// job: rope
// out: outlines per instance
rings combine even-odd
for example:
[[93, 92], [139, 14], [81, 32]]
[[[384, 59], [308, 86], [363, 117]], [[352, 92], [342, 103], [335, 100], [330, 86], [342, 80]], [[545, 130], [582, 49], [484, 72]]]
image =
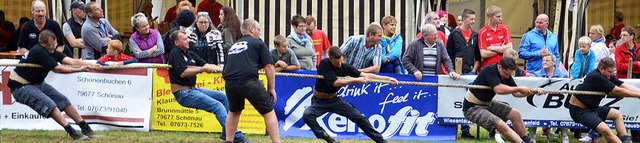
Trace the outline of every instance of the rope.
[[[470, 89], [489, 90], [494, 90], [488, 86], [476, 85], [454, 84], [439, 83], [423, 82], [402, 81], [398, 81], [398, 85], [403, 85], [426, 86], [446, 87], [457, 88], [466, 88]], [[574, 94], [585, 95], [604, 96], [608, 94], [603, 92], [588, 91], [566, 90], [543, 90], [550, 94]], [[300, 74], [292, 73], [275, 73], [276, 76], [285, 76], [305, 78], [309, 78], [324, 79], [324, 77], [319, 75]], [[366, 82], [385, 83], [390, 83], [390, 81], [386, 80], [367, 79]], [[347, 79], [351, 77], [337, 77], [341, 79]], [[536, 92], [538, 90], [532, 89], [528, 89], [532, 92]]]
[[[156, 64], [152, 65], [120, 65], [104, 66], [100, 66], [92, 67], [92, 69], [99, 70], [112, 70], [131, 69], [136, 69], [155, 68], [171, 68], [171, 65], [163, 64]], [[0, 64], [0, 66], [11, 66], [29, 68], [42, 68], [42, 66], [38, 64], [28, 63], [7, 64], [6, 64]], [[81, 67], [81, 65], [61, 65], [63, 66], [77, 68]]]
[[[477, 85], [455, 84], [438, 83], [424, 82], [398, 81], [399, 85], [427, 86], [441, 87], [462, 88], [485, 90], [492, 90], [492, 88], [487, 86]], [[126, 65], [106, 66], [102, 66], [94, 67], [94, 69], [99, 70], [109, 70], [132, 69], [155, 68], [171, 68], [171, 65], [165, 64], [155, 64], [153, 65]], [[552, 94], [574, 94], [585, 95], [604, 96], [608, 94], [603, 92], [588, 91], [566, 90], [543, 90], [547, 93]], [[319, 75], [302, 74], [292, 73], [282, 73], [278, 72], [274, 74], [277, 76], [285, 76], [292, 77], [309, 78], [324, 79], [324, 77]], [[19, 63], [17, 64], [0, 64], [0, 66], [11, 66], [31, 68], [42, 68], [42, 66], [37, 64], [27, 63]], [[367, 82], [381, 83], [385, 83], [389, 84], [391, 82], [387, 80], [366, 79]], [[64, 65], [62, 66], [75, 67], [81, 67], [78, 65]], [[341, 79], [347, 79], [351, 77], [337, 77]], [[536, 92], [536, 89], [528, 89], [532, 92]], [[259, 73], [264, 74], [264, 71]]]

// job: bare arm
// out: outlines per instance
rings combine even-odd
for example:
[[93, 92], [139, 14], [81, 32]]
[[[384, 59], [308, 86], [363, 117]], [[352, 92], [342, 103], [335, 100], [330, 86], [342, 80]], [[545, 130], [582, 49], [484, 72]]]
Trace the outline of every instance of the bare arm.
[[25, 53], [29, 51], [27, 48], [23, 47], [19, 47], [18, 50], [18, 52], [23, 53]]
[[637, 87], [629, 84], [624, 83], [619, 87], [623, 87], [622, 88], [636, 92], [640, 92], [640, 88]]
[[[622, 83], [624, 84], [619, 87], [617, 86], [610, 92], [614, 95], [622, 97], [640, 97], [640, 92], [634, 91], [631, 90], [623, 87], [622, 87], [623, 85], [624, 87], [626, 83]], [[626, 86], [630, 86], [632, 85], [626, 85]]]
[[76, 38], [73, 34], [69, 34], [66, 36], [65, 37], [71, 46], [75, 48], [80, 48], [84, 47], [83, 39], [81, 38]]
[[361, 78], [338, 78], [333, 84], [334, 87], [341, 87], [347, 85], [360, 83], [361, 84], [365, 84], [366, 82], [366, 80], [365, 79], [360, 77]]
[[85, 62], [83, 60], [79, 59], [75, 59], [68, 57], [64, 57], [66, 58], [63, 58], [62, 62], [63, 64], [74, 65], [88, 65], [97, 66], [97, 64]]
[[522, 88], [527, 88], [522, 86], [516, 87], [514, 87], [503, 84], [499, 84], [493, 88], [494, 92], [498, 94], [513, 94], [517, 92], [520, 92], [524, 89]]
[[57, 73], [67, 73], [80, 72], [84, 72], [89, 71], [89, 66], [97, 66], [97, 64], [85, 62], [79, 59], [74, 59], [69, 57], [65, 57], [62, 61], [63, 64], [74, 65], [83, 65], [80, 67], [72, 67], [59, 65], [54, 68], [53, 71]]
[[284, 70], [286, 70], [282, 67], [276, 67], [274, 68], [275, 72], [280, 72]]
[[503, 53], [508, 49], [512, 48], [513, 46], [512, 42], [508, 43], [507, 43], [500, 46], [491, 46], [487, 47], [487, 49], [498, 53]]
[[384, 80], [391, 80], [392, 78], [385, 76], [381, 76], [374, 74], [370, 73], [366, 73], [362, 72], [360, 75], [360, 77], [364, 77], [369, 79]]
[[89, 70], [88, 66], [84, 65], [84, 66], [77, 68], [75, 67], [71, 67], [59, 65], [55, 67], [54, 67], [53, 71], [57, 73], [69, 73], [80, 72], [84, 72], [89, 71]]
[[360, 77], [364, 77], [368, 79], [372, 79], [381, 80], [389, 81], [390, 84], [397, 85], [398, 83], [397, 79], [390, 77], [385, 76], [381, 76], [374, 74], [370, 73], [366, 73], [362, 72], [360, 75]]
[[207, 71], [212, 71], [211, 67], [205, 66], [201, 67], [189, 67], [179, 76], [182, 78], [187, 78], [195, 76], [199, 73]]
[[288, 66], [284, 68], [284, 70], [289, 71], [299, 70], [300, 68], [300, 66], [298, 65], [288, 65]]
[[357, 69], [361, 72], [370, 73], [378, 73], [380, 70], [380, 66], [372, 66], [365, 68], [361, 69]]
[[482, 58], [488, 58], [494, 56], [498, 54], [497, 52], [486, 49], [480, 49], [480, 53]]

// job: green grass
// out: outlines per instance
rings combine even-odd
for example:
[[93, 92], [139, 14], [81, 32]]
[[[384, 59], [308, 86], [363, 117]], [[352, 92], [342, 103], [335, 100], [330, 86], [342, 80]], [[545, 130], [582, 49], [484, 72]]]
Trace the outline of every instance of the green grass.
[[[93, 139], [88, 142], [112, 142], [116, 143], [143, 142], [154, 142], [181, 143], [192, 142], [197, 143], [208, 142], [219, 143], [223, 140], [218, 139], [219, 133], [206, 133], [184, 132], [162, 131], [143, 132], [131, 131], [98, 131], [97, 134], [103, 136], [100, 138]], [[12, 130], [4, 129], [0, 131], [0, 143], [6, 143], [23, 142], [27, 143], [38, 142], [36, 143], [47, 142], [74, 142], [64, 131], [60, 130], [53, 131], [39, 130]], [[463, 143], [496, 143], [493, 139], [489, 138], [488, 132], [482, 128], [480, 134], [480, 139], [463, 139], [459, 137], [460, 133], [457, 134], [458, 138], [456, 142]], [[282, 143], [324, 143], [324, 141], [319, 139], [305, 138], [282, 138]], [[262, 135], [247, 135], [247, 138], [257, 143], [266, 143], [270, 142], [269, 137]], [[373, 142], [370, 140], [339, 140], [343, 143], [368, 143]], [[540, 136], [540, 128], [539, 130], [537, 143], [547, 143], [546, 137]], [[414, 141], [398, 141], [394, 140], [388, 142], [395, 143], [418, 143]], [[561, 143], [561, 138], [553, 138], [548, 142], [553, 143]], [[476, 131], [476, 127], [471, 125], [471, 133], [475, 135]], [[571, 138], [571, 143], [577, 143], [578, 139]], [[605, 143], [604, 138], [599, 141]], [[573, 137], [571, 131], [570, 137]]]

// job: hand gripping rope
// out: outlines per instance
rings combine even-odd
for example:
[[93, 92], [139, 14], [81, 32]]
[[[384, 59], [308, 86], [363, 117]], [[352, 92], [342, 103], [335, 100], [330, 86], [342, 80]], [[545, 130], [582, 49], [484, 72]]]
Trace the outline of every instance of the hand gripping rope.
[[[399, 85], [427, 86], [429, 86], [459, 88], [477, 89], [484, 90], [492, 90], [492, 88], [485, 86], [477, 85], [455, 84], [424, 82], [398, 81]], [[128, 65], [106, 66], [96, 66], [91, 69], [98, 70], [111, 70], [132, 69], [155, 68], [171, 68], [171, 65], [165, 64], [156, 64], [152, 65]], [[549, 94], [574, 94], [585, 95], [604, 96], [608, 93], [600, 92], [589, 91], [567, 90], [543, 90]], [[317, 75], [304, 74], [290, 73], [275, 73], [276, 76], [298, 77], [301, 78], [310, 78], [323, 79], [323, 76]], [[20, 63], [18, 64], [0, 64], [0, 66], [11, 66], [33, 68], [42, 68], [42, 66], [37, 64], [25, 63]], [[391, 82], [387, 80], [366, 79], [367, 82], [381, 83], [385, 83], [389, 84]], [[77, 67], [81, 67], [78, 65], [64, 65], [62, 66]], [[532, 92], [536, 92], [536, 89], [528, 89]], [[350, 77], [338, 77], [343, 79], [352, 78]], [[261, 74], [265, 74], [262, 71]]]

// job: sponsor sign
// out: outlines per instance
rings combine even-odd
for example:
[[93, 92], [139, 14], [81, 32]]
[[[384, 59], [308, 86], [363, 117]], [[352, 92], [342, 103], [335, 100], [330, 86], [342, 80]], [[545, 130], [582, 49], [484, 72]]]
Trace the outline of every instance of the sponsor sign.
[[[445, 126], [436, 124], [435, 120], [436, 118], [438, 92], [437, 87], [431, 87], [409, 86], [404, 85], [398, 86], [393, 86], [389, 84], [372, 83], [366, 84], [346, 85], [339, 90], [339, 97], [350, 103], [369, 119], [375, 129], [381, 133], [386, 139], [399, 140], [442, 141], [455, 141], [455, 126]], [[306, 123], [302, 119], [305, 108], [311, 105], [311, 101], [315, 79], [307, 78], [285, 77], [276, 76], [276, 89], [279, 96], [275, 109], [279, 122], [280, 129], [282, 137], [297, 137], [316, 138]], [[318, 123], [322, 126], [329, 135], [338, 138], [346, 138], [369, 139], [357, 125], [343, 116], [329, 112], [317, 118]], [[416, 81], [412, 75], [396, 75], [384, 74], [382, 75], [393, 76], [399, 80], [408, 81]], [[431, 77], [425, 76], [423, 81], [430, 82], [437, 82], [437, 77]], [[316, 74], [315, 71], [297, 71], [296, 73]]]
[[[519, 98], [514, 97], [510, 94], [506, 95], [496, 95], [494, 100], [503, 102], [520, 111], [526, 126], [550, 127], [573, 128], [586, 128], [580, 124], [573, 122], [569, 114], [568, 106], [570, 96], [566, 94], [549, 94]], [[438, 98], [438, 110], [439, 116], [437, 120], [438, 124], [443, 124], [447, 125], [456, 124], [471, 124], [464, 117], [462, 113], [462, 104], [466, 90], [462, 88], [439, 88], [438, 92], [445, 96]], [[640, 111], [638, 110], [638, 98], [622, 98], [614, 96], [607, 96], [602, 101], [600, 106], [607, 106], [619, 109], [622, 112], [626, 127], [630, 129], [636, 129], [640, 128]], [[582, 79], [570, 80], [571, 79], [551, 78], [517, 77], [515, 79], [517, 85], [532, 88], [543, 88], [546, 90], [573, 90], [577, 85], [582, 84]], [[461, 80], [452, 80], [445, 76], [439, 76], [439, 83], [462, 84], [467, 84], [473, 81], [476, 76], [462, 76]], [[640, 80], [621, 79], [626, 83], [636, 86], [640, 86]], [[612, 127], [612, 122], [606, 122]]]

